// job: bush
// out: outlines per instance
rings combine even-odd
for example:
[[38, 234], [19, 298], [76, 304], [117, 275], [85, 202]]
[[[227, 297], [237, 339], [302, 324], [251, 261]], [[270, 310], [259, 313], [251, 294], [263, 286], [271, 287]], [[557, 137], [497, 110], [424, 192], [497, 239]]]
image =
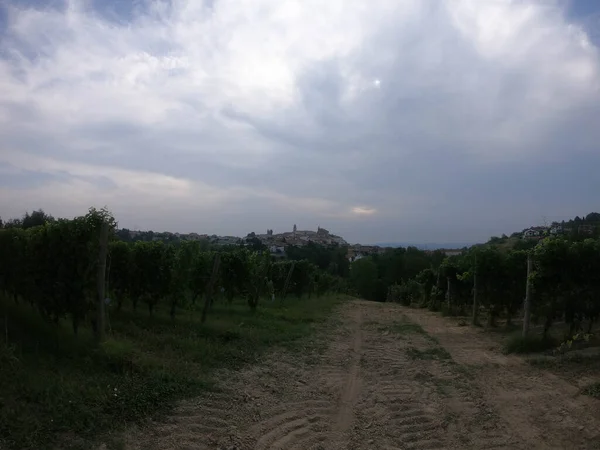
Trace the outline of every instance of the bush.
[[524, 337], [520, 335], [515, 335], [508, 338], [504, 346], [504, 352], [508, 354], [512, 353], [516, 353], [520, 354], [529, 353], [542, 352], [556, 347], [558, 343], [554, 338], [539, 336], [530, 336]]

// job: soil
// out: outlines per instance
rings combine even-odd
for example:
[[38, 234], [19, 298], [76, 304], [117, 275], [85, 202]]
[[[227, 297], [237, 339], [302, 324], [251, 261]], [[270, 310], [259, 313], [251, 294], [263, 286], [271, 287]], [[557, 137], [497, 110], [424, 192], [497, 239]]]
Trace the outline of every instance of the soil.
[[427, 311], [371, 302], [353, 301], [342, 306], [325, 326], [299, 351], [277, 350], [266, 357], [262, 363], [237, 372], [220, 372], [221, 390], [181, 404], [168, 419], [127, 433], [125, 449], [219, 449], [238, 450], [295, 449], [299, 450], [380, 449], [600, 449], [600, 400], [582, 395], [576, 379], [570, 380], [529, 364], [519, 357], [502, 355], [498, 337]]

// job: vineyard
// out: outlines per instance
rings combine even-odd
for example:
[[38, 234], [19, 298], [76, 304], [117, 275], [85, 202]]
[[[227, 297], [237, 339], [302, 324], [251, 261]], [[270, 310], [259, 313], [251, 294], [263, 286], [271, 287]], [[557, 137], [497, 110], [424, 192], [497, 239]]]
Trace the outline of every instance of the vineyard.
[[[281, 443], [295, 443], [299, 449], [313, 440], [344, 449], [354, 439], [360, 449], [368, 442], [411, 448], [431, 445], [442, 436], [452, 445], [474, 439], [472, 448], [497, 447], [509, 428], [521, 437], [504, 448], [529, 448], [545, 436], [547, 417], [533, 417], [510, 422], [522, 409], [519, 403], [506, 406], [495, 390], [524, 382], [542, 410], [552, 410], [552, 416], [563, 414], [563, 400], [578, 393], [570, 388], [571, 379], [585, 381], [584, 397], [591, 399], [598, 393], [597, 358], [584, 361], [583, 369], [568, 359], [558, 360], [559, 377], [544, 378], [538, 367], [517, 365], [499, 352], [490, 356], [497, 334], [486, 330], [507, 330], [506, 351], [564, 353], [574, 347], [588, 347], [597, 343], [596, 327], [600, 313], [600, 239], [550, 237], [509, 246], [493, 241], [472, 247], [455, 256], [409, 248], [387, 249], [349, 264], [343, 247], [308, 245], [286, 249], [286, 259], [275, 258], [258, 245], [209, 246], [199, 241], [121, 240], [109, 211], [92, 209], [83, 217], [56, 220], [37, 211], [0, 229], [0, 317], [4, 336], [0, 343], [0, 448], [87, 448], [100, 437], [108, 448], [180, 448], [179, 439], [189, 439], [193, 448], [223, 448], [205, 443], [203, 403], [164, 434], [176, 444], [139, 436], [127, 445], [115, 438], [126, 426], [168, 413], [178, 399], [221, 396], [216, 408], [223, 417], [209, 432], [230, 441], [225, 423], [239, 427], [249, 448], [283, 448]], [[587, 411], [596, 403], [570, 402], [570, 413], [589, 425], [581, 439], [599, 435]], [[492, 409], [493, 404], [508, 422], [494, 422], [477, 436], [471, 432]], [[440, 418], [461, 416], [452, 434], [447, 434]], [[278, 410], [282, 398], [295, 398], [288, 412]], [[571, 436], [572, 431], [557, 428], [549, 440]], [[245, 367], [262, 367], [250, 370], [237, 381], [228, 379]], [[408, 403], [406, 424], [394, 408]], [[545, 424], [544, 432], [532, 437], [528, 431], [537, 424]], [[306, 417], [304, 404], [317, 407], [316, 416]], [[451, 408], [474, 401], [472, 395], [480, 399], [456, 413]], [[270, 360], [265, 350], [280, 349]], [[364, 303], [350, 297], [378, 301]], [[261, 392], [254, 397], [245, 388]], [[496, 386], [486, 394], [486, 385]], [[447, 330], [460, 326], [461, 332]]]
[[86, 215], [72, 220], [59, 219], [28, 228], [12, 227], [0, 230], [0, 300], [4, 345], [0, 346], [0, 405], [0, 448], [40, 448], [41, 442], [51, 442], [66, 433], [76, 433], [75, 442], [82, 436], [92, 435], [161, 411], [175, 400], [205, 390], [213, 383], [210, 372], [213, 368], [243, 364], [253, 361], [262, 350], [272, 345], [285, 345], [308, 333], [312, 323], [321, 320], [341, 298], [337, 293], [345, 286], [340, 279], [305, 260], [273, 261], [268, 252], [260, 253], [239, 246], [207, 251], [194, 241], [171, 244], [160, 242], [122, 242], [115, 235], [115, 221], [107, 211], [91, 209]]
[[555, 322], [562, 322], [569, 326], [565, 337], [570, 338], [579, 333], [590, 334], [600, 315], [600, 240], [590, 239], [575, 241], [559, 238], [546, 238], [530, 250], [505, 249], [490, 245], [472, 247], [459, 255], [445, 259], [436, 270], [425, 269], [412, 278], [389, 288], [389, 300], [408, 305], [413, 304], [449, 315], [472, 315], [471, 320], [474, 325], [480, 324], [480, 315], [485, 313], [487, 327], [495, 327], [498, 319], [504, 319], [507, 327], [511, 327], [514, 318], [523, 317], [523, 329], [526, 336], [531, 323], [543, 325], [542, 339], [548, 340], [550, 329]]
[[208, 309], [217, 297], [223, 297], [230, 303], [236, 297], [244, 298], [251, 309], [256, 309], [261, 298], [283, 298], [287, 293], [299, 297], [323, 294], [339, 287], [339, 280], [306, 261], [286, 261], [272, 262], [270, 255], [238, 248], [222, 252], [201, 251], [199, 242], [192, 241], [169, 245], [159, 242], [146, 242], [126, 243], [108, 235], [106, 239], [107, 252], [100, 263], [100, 240], [102, 224], [108, 224], [112, 233], [115, 227], [114, 219], [107, 212], [92, 210], [85, 216], [71, 220], [63, 220], [30, 229], [9, 228], [0, 232], [0, 252], [4, 260], [0, 262], [0, 281], [2, 290], [16, 301], [22, 300], [36, 307], [40, 314], [50, 321], [69, 317], [75, 334], [81, 323], [88, 318], [94, 327], [97, 310], [97, 276], [99, 264], [105, 265], [103, 284], [106, 288], [106, 303], [114, 301], [119, 311], [125, 301], [131, 301], [133, 309], [137, 309], [140, 302], [146, 306], [151, 316], [157, 307], [169, 307], [171, 317], [175, 318], [178, 307], [194, 306], [199, 299], [208, 299]]

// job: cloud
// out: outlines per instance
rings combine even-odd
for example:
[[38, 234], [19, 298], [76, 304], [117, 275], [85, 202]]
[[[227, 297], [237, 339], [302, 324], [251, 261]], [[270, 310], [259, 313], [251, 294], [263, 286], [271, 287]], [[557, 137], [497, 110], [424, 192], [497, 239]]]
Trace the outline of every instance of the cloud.
[[[111, 207], [124, 226], [237, 234], [269, 228], [289, 229], [293, 223], [314, 229], [319, 224], [354, 241], [391, 241], [475, 240], [528, 225], [540, 215], [580, 215], [595, 206], [593, 195], [575, 188], [590, 165], [598, 164], [598, 128], [593, 124], [600, 110], [600, 58], [587, 28], [571, 20], [561, 2], [545, 1], [408, 0], [296, 1], [240, 0], [107, 2], [71, 0], [51, 2], [50, 6], [1, 4], [7, 23], [0, 37], [0, 163], [14, 171], [0, 186], [0, 207], [4, 217], [42, 206], [53, 214], [76, 215], [92, 204]], [[586, 186], [597, 191], [599, 183], [590, 179]], [[550, 201], [545, 194], [563, 185]]]

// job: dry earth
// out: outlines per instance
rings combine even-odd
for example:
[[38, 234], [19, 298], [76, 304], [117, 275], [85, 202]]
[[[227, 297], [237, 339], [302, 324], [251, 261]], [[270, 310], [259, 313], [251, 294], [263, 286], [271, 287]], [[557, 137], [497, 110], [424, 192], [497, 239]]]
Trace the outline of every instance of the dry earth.
[[464, 327], [426, 311], [403, 308], [395, 305], [356, 301], [344, 305], [301, 351], [275, 351], [261, 364], [236, 373], [220, 372], [221, 391], [181, 404], [169, 419], [129, 433], [125, 439], [126, 449], [227, 449], [234, 450], [299, 449], [502, 449], [600, 449], [600, 401], [579, 394], [580, 386], [525, 363], [521, 358], [502, 355], [493, 336], [471, 327]]

